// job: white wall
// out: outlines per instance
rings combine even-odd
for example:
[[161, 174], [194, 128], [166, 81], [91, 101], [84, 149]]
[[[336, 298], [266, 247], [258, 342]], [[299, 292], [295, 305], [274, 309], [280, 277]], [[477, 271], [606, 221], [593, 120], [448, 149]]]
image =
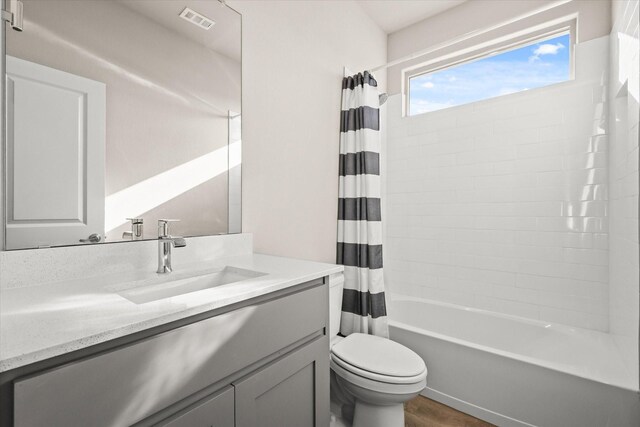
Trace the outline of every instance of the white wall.
[[[515, 1], [493, 0], [469, 1], [393, 33], [388, 36], [388, 61], [390, 62], [462, 36], [471, 32], [485, 29], [511, 20], [557, 2], [556, 0], [521, 0]], [[389, 69], [388, 89], [390, 94], [400, 93], [401, 81], [400, 73], [403, 68], [423, 62], [429, 59], [486, 41], [495, 39], [530, 26], [577, 13], [579, 21], [577, 28], [578, 42], [583, 42], [607, 35], [610, 31], [610, 0], [574, 0], [526, 20], [499, 28], [483, 35], [439, 51], [435, 54], [420, 57]]]
[[610, 328], [629, 363], [635, 370], [633, 377], [638, 380], [639, 277], [638, 222], [638, 210], [639, 178], [638, 169], [639, 153], [638, 149], [639, 97], [639, 29], [638, 0], [613, 1], [613, 27], [610, 40], [611, 52], [610, 84], [609, 88], [611, 137], [609, 162], [610, 198]]
[[608, 327], [607, 176], [606, 87], [608, 36], [576, 45], [576, 80], [574, 81], [402, 119], [400, 95], [393, 95], [389, 100], [387, 159], [387, 237], [385, 249], [387, 286], [394, 292], [487, 309], [493, 311], [605, 331]]
[[[354, 2], [320, 1], [228, 1], [229, 5], [243, 14], [243, 231], [253, 233], [257, 252], [335, 263], [337, 215], [338, 181], [339, 127], [342, 67], [347, 65], [354, 73], [386, 61], [386, 36]], [[382, 73], [377, 79], [383, 83], [386, 77]]]

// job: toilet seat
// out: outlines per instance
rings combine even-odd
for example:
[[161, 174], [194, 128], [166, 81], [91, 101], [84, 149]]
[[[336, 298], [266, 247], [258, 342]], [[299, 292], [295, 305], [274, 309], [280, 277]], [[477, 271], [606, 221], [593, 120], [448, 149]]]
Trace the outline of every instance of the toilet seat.
[[365, 370], [346, 362], [334, 354], [331, 354], [331, 360], [335, 366], [336, 365], [349, 372], [359, 376], [373, 381], [382, 382], [390, 384], [414, 384], [419, 382], [426, 377], [427, 372], [426, 367], [419, 374], [408, 377], [392, 376], [380, 374], [379, 373]]
[[[386, 382], [376, 380], [356, 374], [349, 369], [342, 367], [340, 364], [336, 363], [336, 359], [332, 356], [330, 363], [331, 370], [340, 378], [347, 382], [363, 389], [387, 395], [401, 395], [416, 394], [422, 391], [426, 385], [426, 371], [416, 382], [410, 383]], [[389, 379], [392, 381], [395, 379]]]
[[375, 382], [390, 385], [416, 385], [424, 383], [427, 374], [427, 370], [424, 361], [413, 351], [400, 344], [385, 338], [360, 333], [356, 333], [348, 336], [333, 346], [331, 350], [331, 365], [336, 373], [353, 378], [362, 384], [364, 380], [368, 383]]

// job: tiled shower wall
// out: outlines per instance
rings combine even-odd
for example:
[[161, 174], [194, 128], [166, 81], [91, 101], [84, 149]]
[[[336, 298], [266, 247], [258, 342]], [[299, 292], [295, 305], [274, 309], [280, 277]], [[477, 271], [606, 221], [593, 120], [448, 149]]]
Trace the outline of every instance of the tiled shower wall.
[[637, 380], [638, 376], [639, 283], [638, 214], [639, 175], [638, 171], [639, 153], [638, 149], [639, 105], [639, 45], [638, 0], [633, 0], [613, 1], [613, 28], [610, 40], [611, 64], [609, 100], [610, 110], [610, 156], [609, 160], [610, 204], [610, 329], [630, 366], [637, 370], [632, 374]]
[[576, 80], [552, 86], [402, 119], [400, 94], [390, 97], [388, 105], [385, 268], [387, 284], [390, 292], [476, 307], [493, 311], [605, 331], [608, 327], [608, 284], [607, 155], [606, 114], [608, 54], [608, 37], [576, 45]]

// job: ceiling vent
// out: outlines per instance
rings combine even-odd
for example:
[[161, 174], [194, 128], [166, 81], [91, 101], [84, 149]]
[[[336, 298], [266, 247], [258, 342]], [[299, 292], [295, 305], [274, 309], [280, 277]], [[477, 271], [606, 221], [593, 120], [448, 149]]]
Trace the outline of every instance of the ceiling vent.
[[179, 16], [189, 22], [197, 26], [206, 30], [209, 30], [215, 23], [214, 21], [195, 11], [185, 6], [185, 9], [181, 12]]

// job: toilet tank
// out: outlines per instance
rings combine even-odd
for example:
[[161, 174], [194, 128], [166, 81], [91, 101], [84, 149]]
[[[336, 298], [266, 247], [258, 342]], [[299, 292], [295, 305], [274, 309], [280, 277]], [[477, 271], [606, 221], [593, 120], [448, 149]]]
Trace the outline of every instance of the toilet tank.
[[332, 339], [338, 335], [340, 328], [341, 310], [343, 294], [344, 277], [342, 272], [329, 276], [329, 298], [330, 310], [329, 323], [330, 339]]

